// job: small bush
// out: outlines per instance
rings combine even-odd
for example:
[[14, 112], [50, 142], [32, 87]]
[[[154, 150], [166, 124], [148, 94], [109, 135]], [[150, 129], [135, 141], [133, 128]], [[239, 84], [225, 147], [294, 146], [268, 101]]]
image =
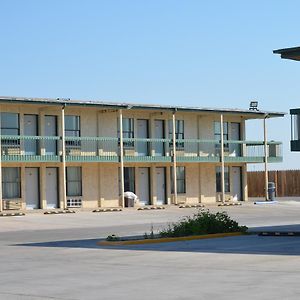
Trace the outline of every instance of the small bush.
[[241, 232], [246, 232], [248, 228], [245, 226], [239, 226], [238, 222], [231, 219], [226, 212], [222, 212], [212, 213], [208, 211], [200, 211], [191, 217], [186, 217], [178, 222], [169, 225], [167, 228], [160, 231], [159, 234], [162, 237], [176, 237], [196, 235], [200, 235], [218, 233]]
[[107, 235], [106, 241], [118, 241], [121, 239], [119, 237], [113, 234], [108, 236]]

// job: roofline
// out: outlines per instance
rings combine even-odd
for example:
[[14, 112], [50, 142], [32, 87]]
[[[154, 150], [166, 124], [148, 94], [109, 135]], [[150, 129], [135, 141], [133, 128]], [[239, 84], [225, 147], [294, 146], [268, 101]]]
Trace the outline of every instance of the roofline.
[[274, 50], [273, 51], [274, 54], [280, 54], [282, 59], [289, 59], [299, 61], [300, 51], [300, 47], [293, 47], [291, 48], [286, 48]]
[[215, 112], [226, 114], [243, 114], [251, 116], [258, 118], [262, 118], [269, 117], [267, 118], [278, 117], [283, 117], [287, 114], [284, 112], [254, 111], [250, 110], [236, 109], [228, 109], [206, 108], [196, 107], [174, 106], [165, 105], [147, 104], [125, 103], [119, 103], [90, 100], [73, 100], [62, 98], [36, 98], [22, 97], [0, 96], [0, 102], [13, 103], [36, 104], [44, 104], [56, 106], [77, 106], [98, 107], [118, 109], [139, 109], [171, 111], [194, 112], [217, 113]]

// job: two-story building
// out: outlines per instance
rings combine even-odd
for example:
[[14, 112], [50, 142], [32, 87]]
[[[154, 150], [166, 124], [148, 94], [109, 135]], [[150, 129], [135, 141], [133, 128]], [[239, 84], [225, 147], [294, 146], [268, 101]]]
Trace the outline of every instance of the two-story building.
[[124, 192], [129, 191], [134, 192], [138, 197], [138, 205], [156, 205], [212, 203], [219, 201], [247, 200], [247, 163], [269, 163], [282, 161], [281, 143], [272, 141], [246, 141], [245, 124], [248, 119], [264, 119], [283, 116], [283, 113], [232, 109], [218, 109], [118, 103], [109, 103], [97, 101], [81, 101], [65, 99], [49, 99], [0, 97], [1, 119], [1, 142], [0, 179], [2, 183], [0, 194], [0, 210], [15, 209], [48, 209], [74, 207], [79, 207], [92, 209], [102, 207], [121, 207], [125, 205]]

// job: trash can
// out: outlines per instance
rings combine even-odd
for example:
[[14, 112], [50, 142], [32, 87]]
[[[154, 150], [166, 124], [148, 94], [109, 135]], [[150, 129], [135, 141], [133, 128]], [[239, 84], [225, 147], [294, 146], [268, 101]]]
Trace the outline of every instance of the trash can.
[[129, 197], [124, 197], [125, 205], [125, 207], [134, 207], [134, 199]]
[[270, 201], [274, 201], [275, 199], [275, 183], [273, 182], [269, 182], [268, 185], [268, 200]]

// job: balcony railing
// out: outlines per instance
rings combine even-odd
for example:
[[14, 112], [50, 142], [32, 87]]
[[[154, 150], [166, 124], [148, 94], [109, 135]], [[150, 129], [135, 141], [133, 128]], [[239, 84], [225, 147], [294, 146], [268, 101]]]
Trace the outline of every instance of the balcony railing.
[[[23, 161], [58, 162], [62, 160], [62, 141], [61, 137], [41, 136], [1, 136], [1, 147], [2, 161]], [[65, 137], [65, 150], [67, 162], [118, 162], [120, 159], [120, 139], [112, 137]], [[173, 142], [169, 139], [151, 139], [123, 138], [123, 156], [125, 162], [171, 162], [174, 155]], [[184, 140], [176, 140], [176, 157], [178, 162], [219, 162], [221, 158], [221, 141], [210, 140], [182, 139]], [[225, 162], [242, 162], [255, 163], [264, 162], [264, 142], [260, 141], [240, 141], [226, 140], [224, 143], [224, 154]], [[278, 162], [282, 161], [282, 146], [280, 142], [276, 142], [270, 141], [267, 145], [268, 162]]]

